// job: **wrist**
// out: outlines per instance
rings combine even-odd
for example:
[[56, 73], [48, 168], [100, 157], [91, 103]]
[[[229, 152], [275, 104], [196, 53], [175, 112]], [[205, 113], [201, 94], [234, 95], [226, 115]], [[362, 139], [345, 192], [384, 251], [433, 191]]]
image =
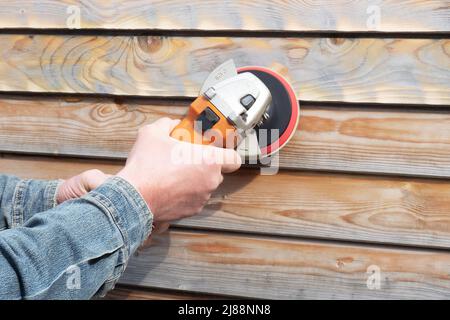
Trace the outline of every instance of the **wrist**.
[[123, 168], [123, 169], [119, 171], [116, 175], [116, 176], [121, 178], [126, 181], [134, 187], [135, 190], [139, 192], [144, 199], [140, 185], [140, 184], [135, 174], [133, 174], [126, 169], [128, 168]]
[[106, 209], [113, 217], [114, 222], [119, 228], [124, 236], [124, 240], [129, 248], [130, 256], [144, 240], [145, 241], [152, 231], [153, 215], [146, 203], [137, 189], [126, 180], [117, 176], [109, 178], [99, 187], [83, 196], [84, 199], [95, 199], [95, 202], [102, 202], [102, 208]]
[[151, 201], [149, 193], [144, 186], [146, 185], [140, 180], [142, 180], [138, 175], [131, 172], [125, 168], [122, 169], [122, 170], [118, 172], [116, 176], [124, 180], [130, 184], [137, 192], [142, 198], [146, 204], [150, 212], [154, 213], [150, 205]]
[[62, 189], [63, 186], [66, 180], [59, 179], [57, 185], [55, 189], [56, 189], [55, 195], [56, 193], [54, 200], [55, 198], [55, 204], [58, 205], [64, 202], [64, 195]]

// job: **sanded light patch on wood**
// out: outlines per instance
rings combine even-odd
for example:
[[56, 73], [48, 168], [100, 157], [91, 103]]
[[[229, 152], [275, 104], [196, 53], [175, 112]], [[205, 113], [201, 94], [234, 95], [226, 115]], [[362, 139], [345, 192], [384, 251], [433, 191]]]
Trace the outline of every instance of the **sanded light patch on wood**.
[[312, 38], [183, 37], [122, 36], [112, 37], [91, 36], [10, 35], [0, 35], [0, 91], [62, 92], [94, 93], [151, 96], [197, 96], [202, 83], [213, 69], [225, 60], [233, 58], [238, 66], [259, 65], [271, 68], [287, 78], [291, 83], [299, 99], [307, 101], [333, 101], [381, 103], [450, 104], [450, 40], [416, 39], [358, 39]]
[[[227, 294], [261, 298], [289, 299], [444, 299], [450, 295], [450, 254], [446, 252], [435, 252], [341, 245], [315, 242], [279, 240], [266, 238], [255, 238], [247, 236], [234, 236], [211, 233], [199, 233], [172, 231], [155, 239], [155, 244], [132, 258], [120, 283], [190, 291]], [[375, 269], [380, 271], [380, 290], [370, 290], [367, 285], [368, 278]]]
[[223, 299], [223, 296], [210, 295], [206, 295], [169, 290], [152, 289], [150, 288], [129, 287], [117, 286], [114, 290], [110, 291], [104, 299], [109, 300], [208, 300]]
[[[224, 182], [212, 198], [202, 213], [195, 217], [174, 222], [177, 226], [281, 235], [399, 244], [405, 245], [450, 248], [450, 182], [437, 180], [389, 178], [283, 171], [275, 176], [261, 176], [257, 170], [241, 170], [235, 174], [226, 176]], [[122, 163], [93, 160], [65, 159], [19, 156], [4, 156], [0, 161], [0, 172], [18, 175], [24, 178], [53, 179], [70, 177], [88, 169], [97, 168], [112, 174], [120, 170]]]
[[[265, 30], [288, 31], [394, 31], [412, 32], [417, 31], [450, 31], [450, 8], [447, 1], [409, 1], [405, 0], [363, 1], [284, 1], [278, 0], [274, 1], [264, 0], [255, 2], [250, 0], [232, 1], [214, 0], [189, 2], [179, 1], [160, 1], [126, 0], [113, 1], [95, 0], [80, 1], [66, 0], [27, 0], [11, 1], [1, 0], [0, 5], [0, 28], [34, 28], [129, 29], [151, 29], [178, 30], [182, 29], [207, 30]], [[80, 25], [76, 24], [73, 17], [80, 10]]]
[[[301, 106], [299, 128], [289, 143], [280, 153], [280, 167], [285, 168], [322, 170], [441, 177], [450, 177], [450, 114], [443, 112], [405, 112], [381, 110], [363, 111], [336, 108], [327, 110], [316, 106]], [[138, 128], [159, 118], [165, 116], [176, 118], [182, 117], [187, 111], [188, 102], [176, 102], [135, 99], [114, 102], [110, 99], [56, 98], [33, 97], [23, 98], [2, 96], [0, 102], [0, 150], [4, 151], [116, 158], [125, 158], [134, 142]]]

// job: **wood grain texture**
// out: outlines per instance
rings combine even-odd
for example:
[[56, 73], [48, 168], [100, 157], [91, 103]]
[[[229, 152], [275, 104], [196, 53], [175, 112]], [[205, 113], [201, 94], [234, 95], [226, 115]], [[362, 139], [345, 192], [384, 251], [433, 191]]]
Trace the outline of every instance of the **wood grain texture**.
[[[212, 198], [202, 213], [195, 217], [175, 222], [176, 226], [221, 230], [315, 238], [398, 244], [409, 246], [416, 246], [450, 248], [450, 182], [437, 180], [386, 178], [348, 175], [321, 174], [286, 171], [274, 176], [262, 176], [255, 170], [240, 170], [237, 174], [226, 176], [224, 182]], [[89, 169], [96, 168], [112, 174], [116, 173], [123, 163], [93, 160], [59, 159], [40, 157], [14, 156], [4, 156], [0, 161], [0, 172], [18, 175], [25, 178], [37, 178], [44, 179], [67, 178]]]
[[125, 165], [124, 161], [109, 161], [94, 159], [57, 158], [16, 155], [0, 154], [0, 172], [3, 174], [10, 174], [18, 176], [22, 178], [39, 179], [66, 179], [85, 171], [94, 168], [99, 169], [108, 174], [115, 174]]
[[[264, 0], [255, 2], [250, 0], [232, 1], [214, 0], [189, 2], [179, 1], [169, 1], [120, 0], [116, 1], [92, 0], [85, 1], [65, 0], [29, 0], [11, 1], [1, 0], [0, 5], [0, 28], [48, 28], [115, 29], [212, 30], [264, 30], [287, 31], [398, 31], [410, 32], [421, 31], [450, 31], [450, 9], [447, 1], [409, 1], [405, 0], [361, 1], [346, 1], [342, 0], [326, 1], [274, 1]], [[80, 13], [80, 25], [74, 24], [71, 18], [74, 12], [71, 6], [78, 6]], [[373, 24], [373, 16], [380, 13], [380, 20], [378, 24]]]
[[[437, 252], [391, 249], [332, 244], [317, 242], [295, 241], [204, 233], [172, 231], [167, 234], [157, 238], [151, 248], [141, 251], [137, 256], [132, 258], [120, 282], [127, 284], [135, 284], [172, 289], [201, 292], [228, 294], [250, 297], [282, 299], [442, 299], [450, 297], [450, 254], [446, 252]], [[380, 268], [380, 290], [371, 290], [366, 287], [371, 268]]]
[[361, 39], [309, 38], [185, 37], [167, 37], [127, 36], [107, 37], [95, 36], [9, 35], [5, 34], [0, 37], [0, 91], [62, 92], [95, 93], [123, 95], [162, 96], [184, 96], [195, 97], [208, 74], [218, 65], [229, 58], [233, 58], [238, 66], [255, 65], [266, 66], [278, 72], [290, 81], [300, 100], [387, 103], [434, 104], [450, 104], [450, 40], [416, 39]]
[[[301, 106], [299, 128], [290, 143], [281, 151], [279, 161], [281, 168], [322, 170], [438, 177], [450, 177], [450, 114], [445, 112], [424, 112], [376, 110], [364, 111], [345, 109], [324, 109], [317, 106]], [[69, 98], [65, 99], [40, 97], [18, 98], [14, 96], [1, 96], [0, 101], [0, 150], [4, 151], [114, 158], [125, 158], [132, 145], [139, 127], [164, 116], [180, 117], [186, 113], [188, 103], [135, 99], [115, 102], [111, 99]]]
[[131, 287], [118, 286], [114, 290], [110, 291], [104, 299], [109, 300], [207, 300], [224, 299], [224, 297], [215, 295], [209, 295], [190, 293], [183, 292], [170, 290], [164, 290], [147, 288]]

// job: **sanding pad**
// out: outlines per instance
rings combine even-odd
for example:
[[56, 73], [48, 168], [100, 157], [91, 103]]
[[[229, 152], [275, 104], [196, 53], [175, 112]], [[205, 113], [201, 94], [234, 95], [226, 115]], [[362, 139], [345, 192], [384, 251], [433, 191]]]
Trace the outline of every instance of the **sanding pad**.
[[[270, 92], [272, 97], [272, 101], [268, 111], [269, 117], [261, 126], [255, 128], [258, 138], [260, 129], [267, 129], [267, 139], [258, 139], [258, 143], [261, 150], [261, 157], [267, 157], [273, 155], [286, 145], [295, 133], [298, 125], [299, 117], [299, 104], [294, 91], [288, 82], [282, 76], [271, 70], [260, 66], [249, 66], [245, 67], [237, 68], [237, 73], [250, 72], [256, 76], [266, 85]], [[280, 134], [271, 136], [271, 129], [278, 129]]]

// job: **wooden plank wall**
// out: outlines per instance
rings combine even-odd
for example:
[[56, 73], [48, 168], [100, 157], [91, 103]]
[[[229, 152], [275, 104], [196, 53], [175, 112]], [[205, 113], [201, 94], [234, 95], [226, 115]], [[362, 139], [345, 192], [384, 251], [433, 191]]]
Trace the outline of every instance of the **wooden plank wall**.
[[[139, 127], [163, 116], [181, 117], [210, 70], [226, 59], [233, 58], [238, 65], [258, 64], [277, 70], [292, 83], [301, 104], [299, 128], [290, 143], [280, 154], [280, 173], [274, 176], [260, 176], [257, 169], [245, 168], [227, 177], [200, 216], [175, 222], [168, 233], [157, 238], [151, 248], [141, 250], [132, 260], [121, 282], [125, 287], [112, 292], [110, 298], [174, 299], [240, 297], [263, 298], [385, 298], [389, 299], [450, 298], [450, 6], [447, 1], [246, 1], [195, 1], [190, 3], [132, 0], [45, 1], [0, 1], [0, 172], [31, 178], [65, 178], [94, 167], [113, 174], [121, 168]], [[373, 270], [380, 270], [380, 289], [372, 290], [366, 284]]]

